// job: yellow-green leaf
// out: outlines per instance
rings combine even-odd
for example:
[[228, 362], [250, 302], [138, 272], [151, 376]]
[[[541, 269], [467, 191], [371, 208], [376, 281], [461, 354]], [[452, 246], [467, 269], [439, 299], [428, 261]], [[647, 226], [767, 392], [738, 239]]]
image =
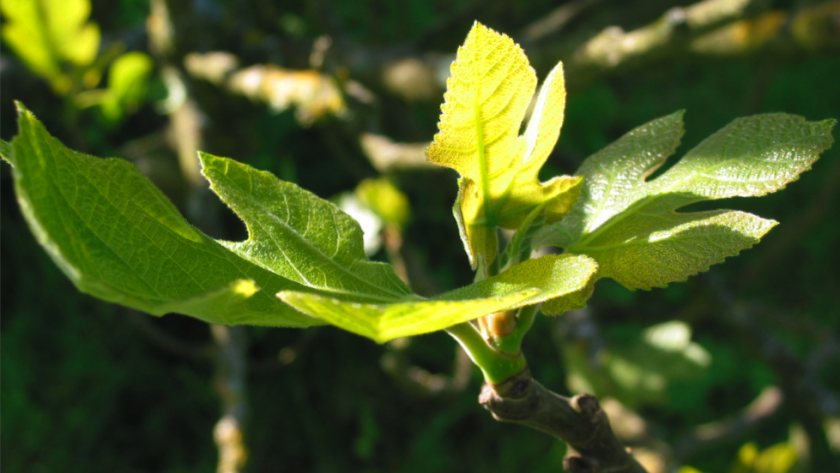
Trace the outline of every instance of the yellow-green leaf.
[[794, 115], [768, 114], [740, 118], [702, 142], [665, 173], [651, 181], [647, 179], [676, 150], [683, 132], [681, 111], [637, 128], [585, 161], [577, 173], [585, 178], [580, 199], [568, 216], [558, 223], [542, 228], [534, 238], [534, 247], [549, 245], [564, 247], [568, 252], [590, 255], [599, 263], [598, 277], [609, 277], [631, 289], [661, 287], [700, 272], [753, 245], [777, 223], [745, 212], [722, 210], [695, 212], [677, 212], [681, 208], [696, 202], [740, 196], [758, 196], [779, 190], [809, 168], [832, 143], [831, 131], [835, 120], [810, 122]]
[[100, 32], [96, 23], [88, 22], [91, 6], [89, 0], [4, 0], [0, 8], [8, 20], [3, 29], [3, 38], [27, 66], [34, 72], [48, 79], [56, 92], [65, 93], [70, 86], [70, 79], [62, 70], [62, 62], [66, 61], [79, 66], [87, 66], [93, 63], [98, 52], [100, 40]]
[[391, 303], [362, 303], [291, 290], [281, 291], [278, 295], [283, 301], [304, 313], [321, 319], [348, 331], [370, 338], [380, 343], [401, 337], [433, 332], [492, 313], [538, 303], [577, 291], [584, 287], [597, 270], [594, 260], [582, 255], [563, 254], [526, 261], [496, 276], [443, 294], [427, 300], [412, 296]]
[[365, 179], [357, 186], [355, 193], [360, 202], [369, 208], [377, 215], [388, 224], [396, 226], [400, 228], [408, 221], [410, 214], [410, 207], [407, 197], [386, 177], [383, 176], [375, 179]]
[[491, 263], [497, 252], [496, 227], [518, 228], [534, 208], [545, 203], [548, 224], [558, 220], [574, 205], [581, 183], [580, 177], [561, 176], [540, 184], [538, 173], [555, 145], [563, 119], [565, 92], [562, 65], [558, 64], [543, 84], [526, 131], [521, 137], [518, 133], [537, 84], [536, 75], [522, 49], [507, 36], [476, 23], [458, 51], [456, 60], [452, 65], [437, 135], [428, 150], [429, 161], [458, 170], [461, 176], [455, 212], [471, 263], [475, 268], [480, 260]]
[[108, 120], [113, 121], [119, 120], [127, 110], [137, 107], [145, 97], [148, 79], [154, 66], [151, 57], [141, 52], [129, 52], [118, 57], [111, 65], [108, 82], [108, 88], [101, 105], [103, 113]]

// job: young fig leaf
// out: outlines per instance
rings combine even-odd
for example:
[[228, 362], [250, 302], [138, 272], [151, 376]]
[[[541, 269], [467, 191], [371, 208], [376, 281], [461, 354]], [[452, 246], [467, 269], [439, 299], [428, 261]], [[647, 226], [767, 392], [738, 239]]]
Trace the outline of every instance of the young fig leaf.
[[552, 245], [564, 247], [568, 252], [589, 255], [599, 263], [598, 277], [611, 277], [630, 289], [659, 287], [685, 279], [753, 245], [777, 223], [744, 212], [724, 210], [682, 213], [677, 209], [696, 202], [739, 196], [759, 196], [781, 189], [807, 169], [832, 142], [831, 129], [835, 120], [808, 122], [800, 117], [783, 114], [767, 114], [737, 119], [690, 151], [668, 171], [653, 180], [645, 181], [675, 150], [683, 133], [682, 113], [678, 112], [637, 128], [586, 160], [577, 174], [585, 179], [580, 199], [564, 220], [540, 230], [534, 241], [535, 247]]
[[548, 223], [557, 221], [571, 208], [577, 197], [581, 183], [580, 177], [561, 176], [540, 184], [538, 174], [557, 141], [564, 114], [565, 92], [562, 65], [558, 63], [542, 86], [526, 131], [522, 136], [517, 136], [536, 87], [536, 75], [522, 49], [506, 36], [475, 22], [452, 65], [439, 124], [439, 132], [428, 149], [429, 161], [458, 170], [461, 175], [455, 213], [472, 266], [477, 268], [480, 258], [487, 265], [495, 259], [498, 248], [496, 227], [517, 229], [534, 208], [545, 204]]
[[277, 300], [273, 294], [281, 290], [308, 290], [304, 286], [248, 262], [191, 226], [164, 195], [131, 163], [121, 159], [102, 159], [72, 151], [51, 136], [33, 114], [19, 104], [19, 134], [11, 143], [0, 146], [4, 159], [13, 161], [13, 174], [16, 193], [23, 214], [40, 244], [80, 291], [155, 315], [177, 312], [215, 323], [302, 327], [323, 324], [320, 320], [306, 316]]
[[305, 286], [359, 302], [395, 301], [411, 294], [410, 290], [397, 276], [392, 267], [383, 263], [369, 261], [364, 253], [362, 231], [358, 223], [335, 205], [318, 197], [294, 184], [280, 180], [270, 173], [256, 170], [244, 164], [225, 158], [199, 153], [202, 164], [202, 173], [211, 182], [211, 187], [231, 209], [241, 217], [248, 228], [249, 239], [243, 242], [220, 242], [245, 260]]
[[135, 166], [122, 159], [102, 159], [71, 151], [51, 136], [30, 112], [20, 105], [20, 133], [11, 144], [0, 140], [0, 156], [14, 164], [12, 171], [20, 207], [41, 245], [82, 292], [159, 316], [176, 311], [211, 323], [301, 327], [329, 323], [380, 341], [438, 330], [490, 313], [536, 303], [579, 290], [597, 270], [593, 259], [578, 254], [549, 257], [515, 266], [501, 275], [427, 300], [413, 294], [388, 265], [370, 261], [364, 256], [360, 226], [331, 203], [274, 176], [229, 159], [200, 154], [204, 174], [214, 191], [245, 221], [250, 237], [244, 242], [215, 241], [190, 225], [170, 202]]
[[78, 66], [89, 66], [95, 61], [100, 45], [100, 30], [96, 24], [88, 21], [91, 9], [91, 0], [5, 0], [0, 4], [0, 8], [6, 20], [1, 34], [6, 43], [32, 71], [48, 79], [56, 92], [63, 94], [67, 92], [70, 86], [70, 79], [62, 69], [62, 62], [67, 61]]
[[535, 304], [582, 290], [597, 270], [596, 262], [586, 256], [566, 254], [548, 256], [523, 262], [498, 275], [426, 300], [415, 297], [390, 303], [359, 303], [295, 291], [284, 291], [277, 294], [280, 299], [305, 313], [323, 319], [336, 326], [383, 343], [395, 338], [433, 332], [492, 313]]

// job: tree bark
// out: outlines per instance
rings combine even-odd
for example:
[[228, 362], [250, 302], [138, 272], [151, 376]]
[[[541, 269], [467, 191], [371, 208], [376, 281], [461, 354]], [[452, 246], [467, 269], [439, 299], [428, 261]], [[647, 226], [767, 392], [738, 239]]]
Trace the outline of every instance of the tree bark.
[[571, 473], [645, 473], [646, 471], [616, 437], [612, 430], [607, 416], [594, 396], [585, 394], [567, 398], [548, 390], [531, 377], [531, 372], [527, 369], [496, 386], [486, 383], [478, 400], [499, 421], [518, 423], [548, 433], [567, 443], [577, 453], [566, 457], [564, 467]]

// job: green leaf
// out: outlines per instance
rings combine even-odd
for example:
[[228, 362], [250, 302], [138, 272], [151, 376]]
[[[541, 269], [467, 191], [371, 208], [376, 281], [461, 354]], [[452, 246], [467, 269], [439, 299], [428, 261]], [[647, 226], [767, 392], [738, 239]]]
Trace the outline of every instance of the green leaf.
[[62, 61], [68, 61], [76, 65], [85, 66], [92, 64], [98, 52], [100, 37], [99, 27], [95, 24], [87, 22], [90, 12], [90, 0], [4, 0], [0, 6], [8, 21], [4, 26], [2, 34], [5, 41], [32, 71], [50, 80], [53, 87], [59, 93], [65, 93], [70, 86], [69, 79], [62, 71]]
[[14, 167], [14, 157], [12, 144], [4, 140], [0, 140], [0, 157]]
[[334, 205], [291, 183], [281, 181], [271, 174], [232, 160], [200, 153], [203, 175], [211, 182], [211, 187], [243, 220], [248, 228], [249, 239], [243, 242], [221, 242], [224, 246], [250, 262], [303, 285], [329, 293], [334, 297], [364, 302], [394, 301], [411, 294], [410, 290], [397, 276], [391, 267], [383, 263], [369, 261], [364, 253], [361, 228], [357, 222]]
[[[188, 224], [173, 205], [135, 166], [121, 159], [101, 159], [71, 151], [50, 135], [31, 113], [19, 104], [19, 134], [11, 144], [0, 141], [0, 155], [14, 163], [13, 172], [17, 196], [25, 217], [42, 246], [81, 291], [156, 315], [177, 311], [212, 323], [303, 327], [329, 322], [379, 341], [433, 331], [493, 312], [536, 303], [580, 288], [596, 270], [596, 264], [588, 257], [568, 255], [543, 259], [516, 266], [500, 276], [450, 292], [427, 301], [411, 293], [390, 266], [365, 259], [360, 226], [331, 203], [274, 176], [229, 159], [201, 153], [202, 170], [215, 192], [245, 221], [250, 238], [243, 242], [215, 241]], [[278, 293], [307, 316], [276, 297]]]
[[540, 231], [535, 240], [535, 246], [557, 245], [572, 253], [587, 254], [599, 262], [599, 277], [611, 277], [630, 289], [661, 287], [707, 269], [711, 265], [754, 245], [776, 222], [742, 212], [725, 210], [685, 213], [675, 212], [681, 207], [701, 201], [739, 196], [759, 196], [781, 189], [808, 168], [832, 142], [830, 131], [835, 121], [806, 122], [803, 118], [784, 114], [768, 114], [738, 119], [688, 152], [682, 160], [655, 180], [645, 181], [677, 147], [682, 133], [682, 113], [678, 112], [639, 127], [585, 161], [578, 172], [585, 180], [579, 201], [565, 219]]
[[549, 256], [524, 262], [498, 275], [426, 300], [415, 297], [392, 303], [374, 304], [363, 304], [295, 291], [284, 291], [278, 294], [281, 299], [305, 313], [321, 318], [345, 330], [365, 336], [381, 343], [400, 337], [427, 333], [439, 330], [492, 313], [538, 303], [576, 291], [585, 286], [597, 270], [597, 266], [588, 256], [568, 255]]
[[[319, 320], [304, 315], [277, 300], [273, 295], [280, 290], [307, 290], [303, 286], [246, 261], [188, 224], [171, 203], [135, 166], [122, 159], [102, 159], [71, 151], [50, 135], [30, 112], [19, 105], [19, 135], [12, 141], [15, 189], [24, 215], [37, 239], [56, 263], [82, 292], [156, 315], [175, 311], [215, 323], [304, 327], [320, 324]], [[9, 157], [5, 145], [2, 149], [5, 159]]]
[[461, 176], [455, 214], [472, 267], [477, 268], [481, 259], [486, 266], [495, 259], [497, 251], [496, 227], [517, 229], [536, 206], [545, 205], [548, 222], [558, 221], [569, 209], [576, 199], [581, 182], [579, 178], [559, 176], [545, 183], [539, 183], [538, 174], [556, 143], [563, 120], [566, 94], [561, 63], [554, 68], [542, 86], [526, 131], [521, 137], [517, 135], [536, 87], [536, 75], [523, 51], [507, 36], [475, 23], [452, 65], [437, 135], [428, 150], [429, 161], [458, 170]]
[[365, 179], [355, 188], [355, 194], [361, 203], [372, 210], [385, 222], [398, 228], [402, 228], [406, 223], [410, 216], [410, 209], [408, 198], [386, 177], [382, 176], [375, 179]]
[[579, 309], [586, 307], [586, 303], [593, 293], [595, 284], [597, 280], [598, 276], [594, 275], [586, 285], [580, 289], [556, 298], [549, 300], [542, 304], [540, 308], [542, 313], [546, 315], [561, 315], [567, 311]]
[[798, 457], [796, 448], [789, 442], [776, 444], [759, 452], [757, 445], [753, 441], [742, 446], [738, 453], [738, 457], [731, 469], [731, 473], [787, 473], [793, 470], [796, 465]]
[[101, 104], [103, 113], [108, 120], [113, 121], [119, 120], [125, 112], [139, 105], [145, 96], [148, 78], [153, 68], [152, 59], [146, 54], [139, 52], [130, 52], [120, 56], [111, 64], [108, 81], [108, 88], [103, 101]]
[[536, 234], [546, 223], [546, 216], [545, 207], [542, 205], [533, 209], [508, 242], [500, 259], [500, 267], [505, 268], [518, 264], [522, 261], [529, 259], [532, 252], [532, 245], [533, 239]]

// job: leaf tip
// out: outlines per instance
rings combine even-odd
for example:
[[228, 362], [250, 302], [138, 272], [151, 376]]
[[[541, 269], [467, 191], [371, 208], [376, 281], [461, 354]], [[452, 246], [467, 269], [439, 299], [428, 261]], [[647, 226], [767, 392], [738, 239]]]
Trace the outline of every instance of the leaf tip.
[[226, 159], [201, 151], [197, 151], [198, 156], [200, 165], [200, 171], [201, 175], [205, 177], [210, 182], [212, 188], [213, 185], [213, 180], [209, 174], [211, 170], [215, 167], [217, 163], [222, 161]]
[[205, 167], [207, 167], [209, 163], [214, 157], [214, 156], [209, 154], [202, 151], [197, 151], [197, 154], [201, 165], [202, 171], [203, 171]]
[[15, 100], [14, 103], [19, 116], [27, 112], [29, 111], [21, 101]]
[[31, 111], [20, 101], [15, 100], [14, 102], [18, 115], [19, 128], [22, 128], [24, 121], [37, 121], [37, 119]]

